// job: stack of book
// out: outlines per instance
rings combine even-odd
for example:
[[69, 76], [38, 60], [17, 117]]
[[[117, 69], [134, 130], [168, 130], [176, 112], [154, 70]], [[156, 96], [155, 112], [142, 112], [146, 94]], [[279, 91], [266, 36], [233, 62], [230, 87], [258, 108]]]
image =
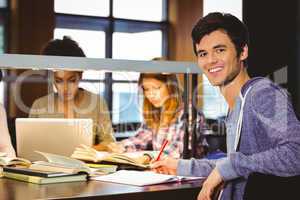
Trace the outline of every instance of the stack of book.
[[37, 152], [45, 157], [47, 161], [38, 161], [21, 166], [20, 165], [12, 167], [10, 166], [3, 166], [3, 177], [39, 184], [58, 183], [64, 182], [86, 181], [88, 177], [102, 175], [111, 173], [117, 170], [117, 165], [91, 164], [87, 164], [79, 160], [72, 158], [64, 156], [42, 152]]
[[[7, 178], [14, 179], [27, 182], [38, 184], [59, 183], [63, 182], [86, 181], [89, 174], [92, 173], [91, 169], [82, 162], [74, 159], [63, 156], [42, 152], [38, 152], [46, 158], [49, 162], [43, 161], [37, 161], [33, 163], [29, 163], [22, 165], [4, 165], [3, 170], [3, 176]], [[11, 162], [14, 161], [20, 161], [20, 159], [15, 159], [6, 164], [19, 164], [19, 162]]]
[[28, 168], [16, 167], [3, 167], [3, 173], [4, 177], [17, 180], [33, 183], [38, 184], [39, 184], [60, 183], [65, 182], [86, 181], [87, 177], [87, 174], [82, 174], [78, 173], [74, 174], [61, 172], [56, 172], [44, 171], [36, 170]]

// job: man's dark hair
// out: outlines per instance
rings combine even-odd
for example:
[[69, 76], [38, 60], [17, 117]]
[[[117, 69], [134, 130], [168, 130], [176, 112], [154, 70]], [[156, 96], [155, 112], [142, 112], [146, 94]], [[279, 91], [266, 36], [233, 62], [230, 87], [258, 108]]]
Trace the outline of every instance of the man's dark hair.
[[60, 39], [55, 39], [48, 42], [44, 47], [41, 52], [42, 55], [47, 55], [66, 56], [85, 57], [86, 57], [83, 51], [76, 41], [72, 40], [70, 37], [66, 36], [64, 36], [62, 40]]
[[192, 31], [193, 46], [195, 54], [197, 55], [196, 46], [201, 40], [204, 36], [209, 34], [214, 31], [219, 30], [223, 30], [229, 37], [233, 43], [237, 52], [237, 56], [239, 56], [243, 50], [244, 46], [249, 44], [249, 35], [248, 30], [244, 23], [242, 22], [236, 17], [232, 15], [227, 13], [213, 12], [200, 19], [194, 27]]

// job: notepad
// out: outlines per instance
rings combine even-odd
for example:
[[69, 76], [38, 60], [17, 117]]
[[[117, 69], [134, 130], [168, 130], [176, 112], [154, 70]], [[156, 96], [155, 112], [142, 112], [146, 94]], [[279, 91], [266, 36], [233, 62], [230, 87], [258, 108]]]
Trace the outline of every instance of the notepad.
[[204, 179], [204, 177], [192, 177], [182, 176], [170, 175], [160, 174], [150, 171], [144, 171], [124, 170], [120, 170], [116, 172], [108, 175], [93, 177], [92, 180], [102, 181], [109, 182], [139, 186], [143, 186], [159, 184], [173, 182], [180, 181], [197, 180]]

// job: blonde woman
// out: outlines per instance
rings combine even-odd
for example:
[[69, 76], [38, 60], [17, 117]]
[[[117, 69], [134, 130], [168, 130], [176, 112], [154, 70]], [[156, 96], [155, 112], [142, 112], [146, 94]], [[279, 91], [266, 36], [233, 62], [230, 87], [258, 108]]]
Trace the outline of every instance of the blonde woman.
[[[121, 141], [120, 143], [127, 151], [150, 150], [160, 150], [164, 140], [169, 140], [164, 150], [164, 153], [178, 159], [182, 155], [183, 147], [183, 140], [185, 123], [183, 117], [183, 110], [182, 93], [179, 87], [177, 78], [175, 74], [152, 74], [141, 73], [138, 83], [143, 93], [143, 113], [144, 121], [134, 137]], [[204, 126], [204, 117], [199, 115], [198, 118], [198, 126]]]

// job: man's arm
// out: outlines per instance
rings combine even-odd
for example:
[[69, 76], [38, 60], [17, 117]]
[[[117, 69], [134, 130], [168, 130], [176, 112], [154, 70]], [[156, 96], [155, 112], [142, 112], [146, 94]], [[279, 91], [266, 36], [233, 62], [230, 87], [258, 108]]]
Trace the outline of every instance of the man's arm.
[[[300, 128], [300, 124], [296, 117], [291, 104], [286, 94], [274, 85], [270, 84], [258, 89], [252, 88], [256, 90], [255, 95], [247, 97], [251, 107], [251, 114], [255, 125], [260, 134], [255, 135], [255, 140], [268, 142], [273, 145], [269, 149], [249, 155], [246, 155], [240, 152], [230, 153], [225, 160], [216, 167], [224, 180], [230, 180], [241, 176], [246, 177], [253, 172], [258, 172], [266, 174], [271, 174], [279, 176], [292, 176], [300, 174], [300, 136], [299, 132]], [[233, 173], [227, 173], [231, 171]]]
[[198, 176], [207, 177], [215, 167], [217, 162], [218, 162], [224, 158], [216, 160], [200, 159], [195, 159], [193, 158], [189, 160], [179, 159], [178, 165], [176, 170], [178, 175], [185, 176]]

